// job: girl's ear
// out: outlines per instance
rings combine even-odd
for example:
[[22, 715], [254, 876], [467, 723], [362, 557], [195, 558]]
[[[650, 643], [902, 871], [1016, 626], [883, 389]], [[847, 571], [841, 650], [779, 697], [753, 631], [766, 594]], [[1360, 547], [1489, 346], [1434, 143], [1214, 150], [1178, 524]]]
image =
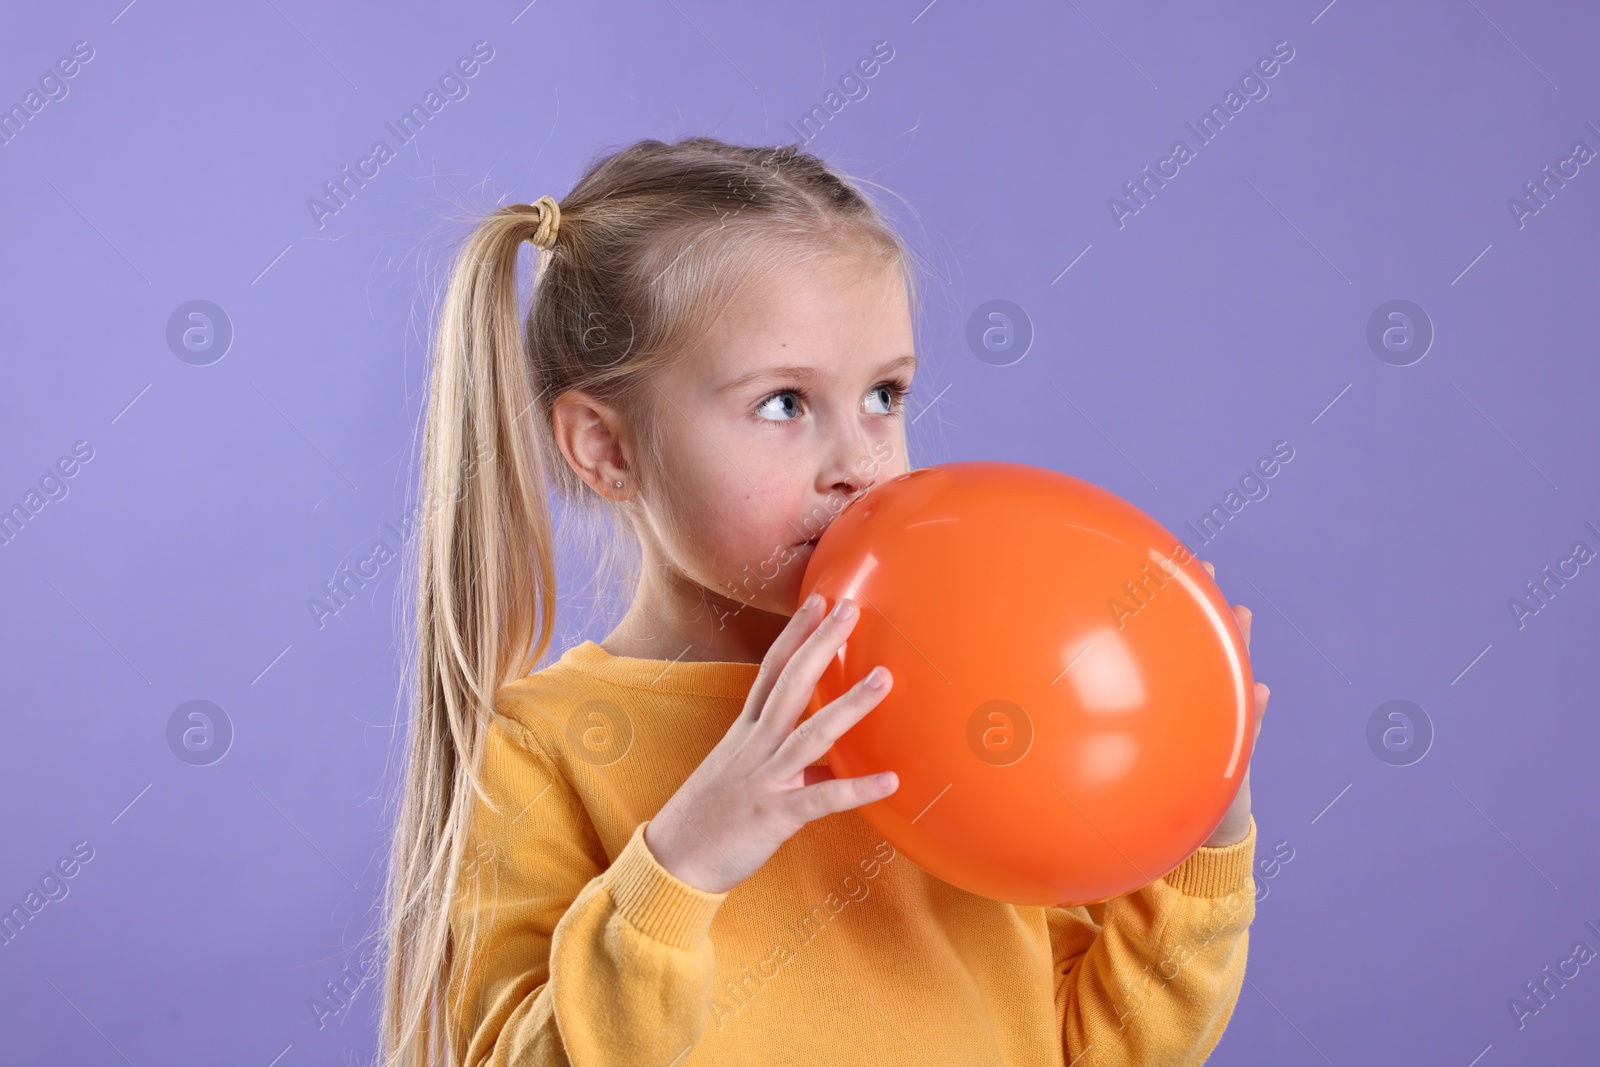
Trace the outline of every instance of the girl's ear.
[[624, 434], [625, 421], [615, 409], [582, 390], [572, 389], [562, 394], [553, 404], [552, 415], [555, 438], [564, 457], [573, 470], [596, 492], [611, 499], [624, 499], [632, 494], [631, 467], [628, 457], [630, 445]]

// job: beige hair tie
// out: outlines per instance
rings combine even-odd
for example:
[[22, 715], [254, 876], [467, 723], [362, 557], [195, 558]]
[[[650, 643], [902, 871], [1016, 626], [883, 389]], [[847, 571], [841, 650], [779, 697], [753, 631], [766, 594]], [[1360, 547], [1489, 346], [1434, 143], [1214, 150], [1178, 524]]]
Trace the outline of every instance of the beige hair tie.
[[534, 234], [527, 239], [540, 248], [546, 250], [550, 249], [556, 241], [560, 220], [560, 208], [556, 200], [546, 194], [530, 204], [515, 205], [519, 212], [539, 215], [539, 224]]

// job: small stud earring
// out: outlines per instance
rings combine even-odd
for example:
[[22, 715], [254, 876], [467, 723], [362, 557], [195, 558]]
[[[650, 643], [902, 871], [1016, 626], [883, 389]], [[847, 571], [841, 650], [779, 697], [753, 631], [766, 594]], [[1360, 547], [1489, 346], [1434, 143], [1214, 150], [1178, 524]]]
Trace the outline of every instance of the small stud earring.
[[617, 480], [615, 483], [615, 487], [619, 489], [623, 487], [623, 481]]

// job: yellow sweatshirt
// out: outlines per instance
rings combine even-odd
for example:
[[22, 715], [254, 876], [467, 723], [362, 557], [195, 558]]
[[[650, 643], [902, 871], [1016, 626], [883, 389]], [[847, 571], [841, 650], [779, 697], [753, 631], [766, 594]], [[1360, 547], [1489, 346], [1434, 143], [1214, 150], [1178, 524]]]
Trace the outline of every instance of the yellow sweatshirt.
[[[656, 861], [642, 837], [647, 823], [719, 741], [741, 710], [760, 665], [621, 658], [586, 640], [552, 663], [497, 692], [482, 772], [494, 808], [475, 803], [472, 850], [450, 909], [455, 946], [448, 993], [456, 1062], [471, 1065], [656, 1067], [896, 1064], [1013, 1067], [1175, 1067], [1203, 1062], [1220, 1039], [1241, 989], [1255, 904], [1252, 874], [1256, 826], [1235, 846], [1199, 849], [1162, 879], [1104, 904], [1061, 908], [1011, 905], [968, 893], [927, 873], [881, 838], [855, 809], [810, 822], [749, 879], [726, 893], [705, 892], [674, 877]], [[473, 925], [477, 940], [466, 963], [462, 957]]]

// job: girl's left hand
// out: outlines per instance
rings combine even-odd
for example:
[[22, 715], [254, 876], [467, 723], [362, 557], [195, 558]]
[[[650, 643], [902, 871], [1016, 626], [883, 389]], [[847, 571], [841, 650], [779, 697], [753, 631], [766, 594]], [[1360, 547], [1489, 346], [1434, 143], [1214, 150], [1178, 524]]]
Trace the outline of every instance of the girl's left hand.
[[[1251, 801], [1249, 775], [1249, 765], [1247, 764], [1243, 781], [1234, 801], [1213, 833], [1204, 843], [1204, 847], [1225, 847], [1242, 841], [1248, 835], [1251, 819]], [[1269, 687], [1257, 680], [1254, 687], [1257, 713], [1256, 736], [1258, 740], [1262, 721], [1270, 692]], [[1251, 634], [1252, 611], [1242, 605], [1232, 605], [1233, 610], [1248, 650]], [[1215, 572], [1212, 563], [1201, 561], [1213, 578]], [[1253, 738], [1251, 756], [1253, 760], [1255, 742]]]

